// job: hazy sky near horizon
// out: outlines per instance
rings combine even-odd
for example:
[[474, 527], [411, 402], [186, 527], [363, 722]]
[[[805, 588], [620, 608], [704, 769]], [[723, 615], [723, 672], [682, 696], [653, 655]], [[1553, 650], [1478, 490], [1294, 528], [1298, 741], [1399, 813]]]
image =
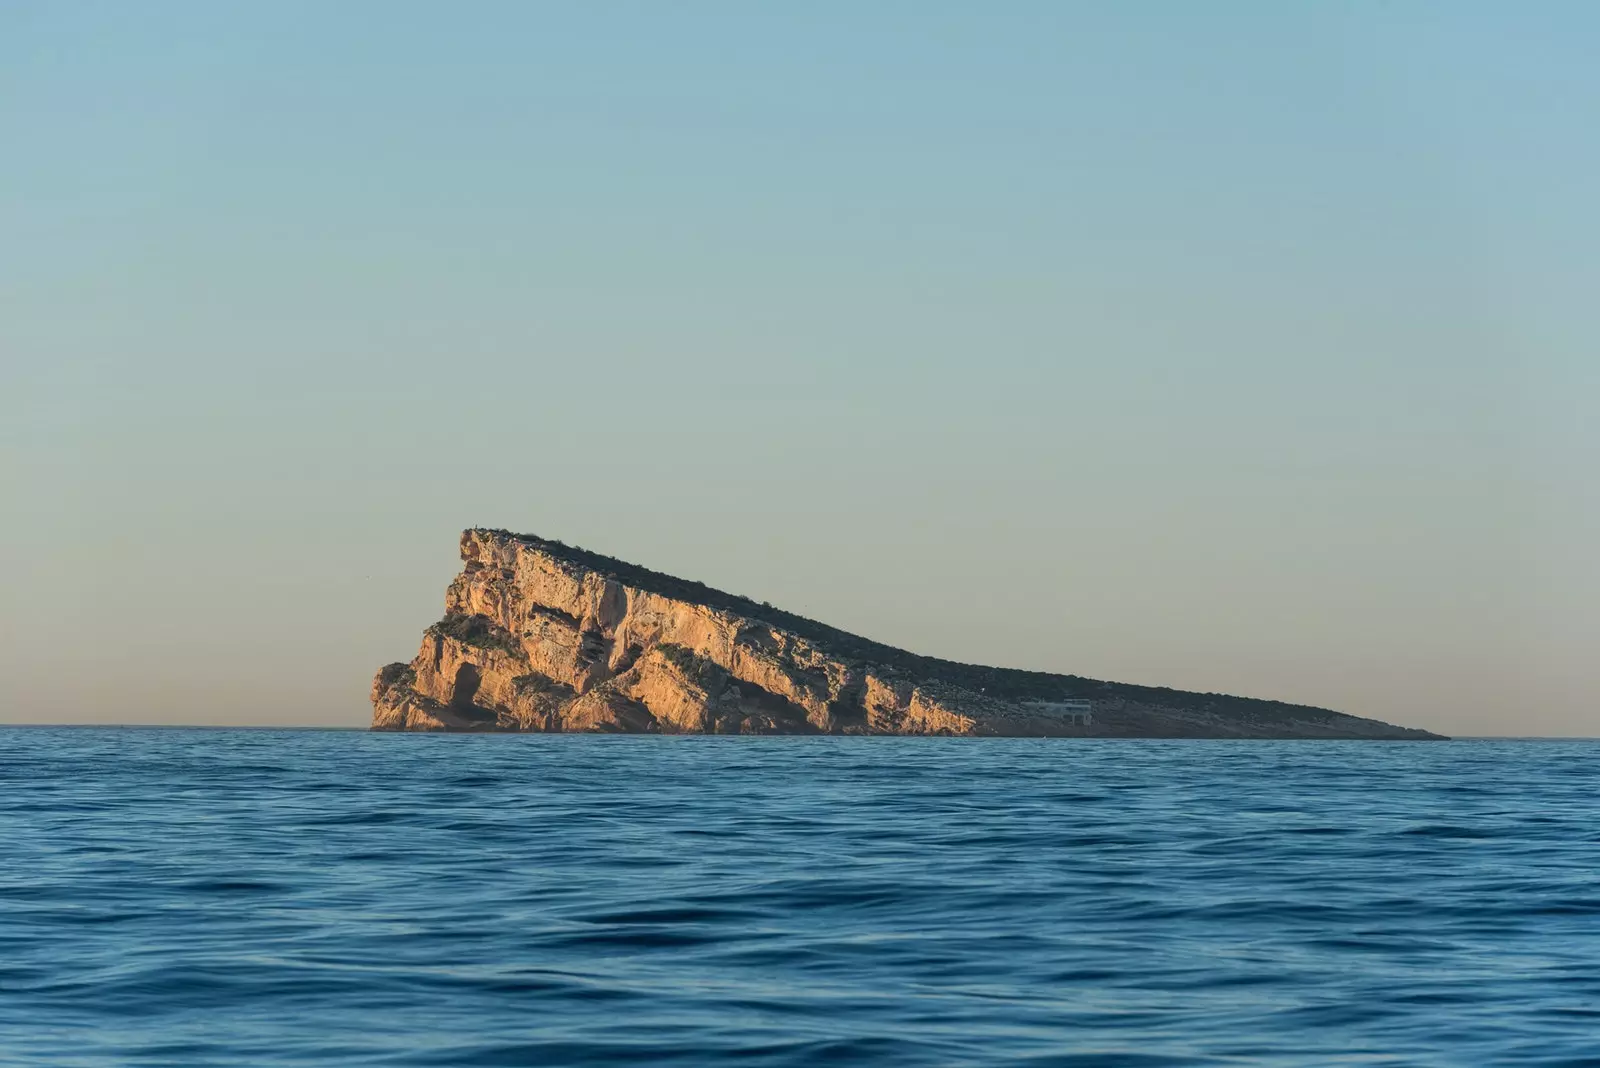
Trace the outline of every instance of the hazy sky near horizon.
[[1600, 734], [1600, 420], [1600, 65], [1600, 6], [1584, 3], [714, 4], [0, 3], [0, 598], [0, 720], [364, 725], [372, 671], [411, 654], [440, 607], [463, 526], [528, 529], [756, 597], [888, 642], [958, 659], [1307, 702], [1455, 734]]

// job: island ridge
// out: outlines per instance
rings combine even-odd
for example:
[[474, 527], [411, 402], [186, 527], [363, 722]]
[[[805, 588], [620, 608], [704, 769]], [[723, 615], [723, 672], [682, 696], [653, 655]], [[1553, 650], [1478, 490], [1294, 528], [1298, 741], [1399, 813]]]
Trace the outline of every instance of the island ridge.
[[474, 527], [461, 535], [462, 570], [447, 590], [445, 617], [427, 629], [415, 658], [381, 668], [372, 684], [374, 730], [475, 731], [1269, 738], [1432, 739], [1438, 735], [1310, 706], [1094, 680], [1077, 676], [957, 663], [899, 650], [739, 596], [539, 537]]

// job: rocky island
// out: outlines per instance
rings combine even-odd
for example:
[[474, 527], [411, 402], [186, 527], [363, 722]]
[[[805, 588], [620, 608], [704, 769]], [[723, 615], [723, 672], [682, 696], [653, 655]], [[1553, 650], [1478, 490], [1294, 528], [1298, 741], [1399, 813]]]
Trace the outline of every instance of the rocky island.
[[444, 618], [427, 629], [415, 658], [380, 669], [371, 691], [376, 730], [704, 733], [1379, 739], [1431, 739], [1439, 736], [1311, 706], [1094, 680], [1077, 676], [966, 664], [921, 656], [872, 641], [758, 602], [540, 537], [477, 528], [464, 531], [459, 548], [465, 566], [447, 590]]

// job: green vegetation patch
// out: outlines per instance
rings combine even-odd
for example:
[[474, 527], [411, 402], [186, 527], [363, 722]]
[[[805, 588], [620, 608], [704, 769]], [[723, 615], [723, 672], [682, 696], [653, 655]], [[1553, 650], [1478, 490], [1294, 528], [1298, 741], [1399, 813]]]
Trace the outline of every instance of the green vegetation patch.
[[688, 679], [709, 692], [715, 693], [722, 688], [728, 676], [719, 665], [683, 646], [672, 643], [660, 643], [655, 648], [671, 664]]
[[565, 698], [572, 696], [574, 692], [571, 687], [539, 672], [530, 672], [516, 676], [511, 680], [514, 688], [519, 694]]
[[384, 666], [381, 670], [379, 678], [380, 688], [385, 689], [397, 685], [409, 687], [413, 686], [416, 680], [416, 672], [409, 663], [395, 662]]
[[448, 615], [430, 628], [430, 632], [438, 636], [452, 638], [465, 645], [487, 649], [498, 649], [520, 657], [524, 655], [524, 651], [513, 635], [487, 618], [479, 615]]

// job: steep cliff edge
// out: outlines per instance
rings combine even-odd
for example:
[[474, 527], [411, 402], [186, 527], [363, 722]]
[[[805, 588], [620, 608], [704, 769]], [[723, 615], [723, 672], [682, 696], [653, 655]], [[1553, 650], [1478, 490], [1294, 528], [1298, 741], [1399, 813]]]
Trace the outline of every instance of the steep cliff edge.
[[[587, 731], [644, 733], [796, 733], [1429, 739], [1436, 735], [1312, 707], [945, 661], [898, 650], [750, 600], [556, 542], [497, 530], [470, 529], [460, 538], [464, 568], [447, 589], [445, 617], [426, 631], [416, 658], [381, 668], [372, 685], [373, 729], [427, 731]], [[1089, 723], [1068, 711], [1080, 700], [1092, 702]]]

